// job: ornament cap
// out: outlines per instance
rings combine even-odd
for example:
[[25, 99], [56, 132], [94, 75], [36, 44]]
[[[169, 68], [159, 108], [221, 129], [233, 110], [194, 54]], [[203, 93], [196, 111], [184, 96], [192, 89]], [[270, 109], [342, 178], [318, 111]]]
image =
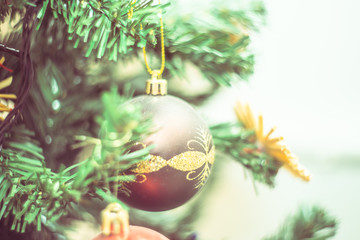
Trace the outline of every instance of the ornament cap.
[[128, 213], [127, 211], [123, 209], [121, 205], [117, 203], [111, 203], [101, 212], [102, 218], [102, 234], [106, 236], [113, 234], [118, 234], [119, 236], [119, 240], [123, 240], [128, 239], [129, 231], [129, 218]]
[[146, 82], [146, 94], [151, 95], [160, 95], [162, 96], [167, 94], [167, 82], [165, 79], [161, 79], [161, 76], [160, 71], [156, 71], [154, 70], [152, 75], [152, 79], [148, 79]]

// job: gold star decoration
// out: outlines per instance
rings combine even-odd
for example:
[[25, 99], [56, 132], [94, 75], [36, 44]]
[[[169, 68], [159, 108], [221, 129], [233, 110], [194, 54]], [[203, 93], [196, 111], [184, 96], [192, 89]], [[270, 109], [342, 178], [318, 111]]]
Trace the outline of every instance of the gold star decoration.
[[[10, 99], [15, 99], [17, 98], [15, 94], [7, 94], [0, 93], [0, 122], [4, 120], [8, 114], [14, 107], [15, 106], [13, 101]], [[10, 76], [0, 82], [0, 90], [1, 90], [11, 85], [13, 78], [14, 77]], [[3, 56], [0, 60], [0, 67], [10, 72], [12, 72], [14, 71], [10, 69], [3, 65], [5, 59]]]
[[264, 134], [263, 125], [263, 119], [262, 115], [259, 115], [257, 121], [255, 118], [248, 104], [243, 104], [238, 101], [235, 107], [235, 112], [238, 119], [244, 126], [247, 130], [254, 130], [255, 134], [254, 139], [258, 147], [257, 151], [258, 150], [263, 152], [271, 156], [281, 163], [296, 176], [299, 177], [305, 181], [310, 181], [311, 176], [310, 172], [301, 166], [296, 158], [285, 144], [282, 143], [284, 137], [270, 137], [276, 129], [274, 126], [267, 134]]

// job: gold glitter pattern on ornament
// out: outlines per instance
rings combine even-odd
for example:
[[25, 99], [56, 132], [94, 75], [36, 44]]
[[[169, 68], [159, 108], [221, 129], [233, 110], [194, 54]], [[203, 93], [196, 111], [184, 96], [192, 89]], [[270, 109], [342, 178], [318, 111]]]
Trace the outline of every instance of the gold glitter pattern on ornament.
[[191, 176], [197, 171], [191, 171], [187, 174], [186, 179], [191, 181], [196, 180], [197, 180], [197, 183], [195, 184], [195, 188], [200, 188], [205, 184], [207, 179], [210, 174], [211, 168], [212, 163], [214, 162], [215, 153], [215, 149], [213, 146], [210, 151], [205, 157], [205, 164], [204, 168], [200, 171], [200, 173], [194, 176]]
[[199, 128], [198, 135], [193, 140], [189, 140], [187, 143], [188, 148], [191, 150], [195, 149], [192, 147], [191, 146], [195, 144], [195, 145], [197, 144], [201, 146], [207, 154], [208, 153], [210, 152], [210, 148], [212, 141], [212, 137], [208, 131], [204, 128]]
[[214, 164], [215, 158], [215, 147], [213, 146], [210, 151], [206, 156], [206, 162], [212, 165]]
[[[138, 179], [132, 179], [134, 180], [121, 181], [116, 184], [117, 188], [117, 190], [128, 197], [130, 197], [131, 192], [130, 188], [130, 184], [134, 182], [140, 182], [136, 180]], [[125, 174], [120, 174], [123, 175]], [[145, 179], [146, 181], [146, 176]], [[140, 183], [142, 182], [141, 180]]]
[[155, 172], [159, 170], [167, 165], [167, 161], [161, 157], [159, 156], [151, 155], [151, 158], [148, 160], [138, 163], [136, 168], [132, 170], [132, 172], [137, 173], [146, 173]]
[[206, 163], [206, 156], [203, 152], [195, 151], [188, 151], [183, 153], [182, 153], [172, 158], [168, 161], [168, 166], [169, 166], [181, 171], [191, 171], [195, 169], [199, 168], [204, 164]]
[[[135, 183], [134, 182], [138, 183], [142, 183], [146, 181], [147, 179], [146, 175], [144, 174], [136, 174], [136, 178], [132, 180], [123, 181], [119, 181], [117, 184], [117, 190], [121, 192], [123, 194], [129, 197], [130, 197], [131, 191], [131, 183]], [[121, 174], [124, 175], [126, 174]]]
[[[215, 156], [215, 149], [212, 143], [212, 137], [207, 129], [203, 128], [200, 128], [195, 139], [190, 140], [187, 142], [187, 146], [190, 151], [183, 152], [167, 160], [159, 156], [151, 155], [151, 159], [138, 163], [132, 171], [134, 173], [139, 177], [142, 177], [141, 181], [136, 180], [137, 183], [141, 183], [146, 181], [146, 176], [143, 174], [149, 173], [156, 172], [163, 168], [163, 167], [168, 166], [183, 172], [188, 172], [186, 179], [190, 181], [197, 181], [194, 187], [198, 188], [202, 187], [205, 183], [210, 173], [211, 166], [214, 162]], [[197, 145], [204, 149], [205, 153], [198, 151], [193, 151]], [[203, 165], [204, 167], [200, 172], [196, 174], [196, 170], [202, 167]]]

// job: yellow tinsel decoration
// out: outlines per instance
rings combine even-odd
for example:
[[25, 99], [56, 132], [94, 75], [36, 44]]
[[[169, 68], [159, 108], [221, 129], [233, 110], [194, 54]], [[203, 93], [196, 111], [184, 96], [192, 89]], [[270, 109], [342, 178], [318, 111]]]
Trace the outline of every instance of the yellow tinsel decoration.
[[238, 101], [235, 106], [235, 110], [238, 120], [243, 124], [245, 128], [250, 130], [254, 130], [257, 144], [259, 149], [260, 150], [275, 158], [276, 160], [281, 162], [289, 170], [296, 176], [306, 181], [310, 181], [311, 175], [309, 171], [300, 165], [296, 157], [292, 153], [286, 145], [282, 143], [283, 137], [271, 137], [272, 133], [277, 129], [274, 127], [266, 134], [264, 134], [263, 125], [263, 116], [259, 114], [257, 122], [248, 104], [243, 104]]
[[[15, 94], [1, 94], [0, 92], [0, 121], [3, 121], [11, 110], [13, 109], [14, 105], [14, 103], [10, 100], [5, 100], [8, 99], [15, 99], [17, 98]], [[14, 77], [10, 76], [0, 82], [0, 90], [1, 90], [11, 85], [13, 78]], [[1, 57], [0, 61], [1, 66], [4, 62], [5, 60], [5, 57]]]

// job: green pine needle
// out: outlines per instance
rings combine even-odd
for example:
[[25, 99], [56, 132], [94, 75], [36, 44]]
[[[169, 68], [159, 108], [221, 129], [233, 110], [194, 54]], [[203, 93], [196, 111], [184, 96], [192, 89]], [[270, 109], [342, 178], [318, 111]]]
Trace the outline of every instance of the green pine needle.
[[148, 159], [150, 147], [137, 151], [129, 153], [131, 145], [128, 141], [136, 141], [147, 132], [151, 125], [148, 119], [142, 119], [139, 108], [125, 104], [126, 98], [120, 96], [114, 87], [111, 92], [105, 93], [102, 98], [104, 110], [100, 138], [80, 137], [84, 142], [94, 146], [93, 154], [83, 161], [62, 169], [57, 174], [45, 166], [44, 153], [38, 142], [34, 138], [34, 134], [22, 125], [16, 126], [6, 137], [0, 156], [0, 219], [12, 217], [11, 230], [25, 231], [27, 225], [36, 225], [39, 231], [41, 226], [41, 216], [44, 215], [48, 221], [55, 221], [66, 214], [70, 203], [79, 203], [83, 197], [94, 197], [107, 200], [115, 198], [110, 194], [110, 187], [120, 187], [123, 182], [134, 180], [132, 175], [121, 175], [135, 164], [142, 160]]
[[[43, 3], [38, 15], [38, 22], [37, 27], [38, 31], [42, 27], [44, 19], [52, 16], [54, 18], [64, 22], [68, 26], [67, 30], [69, 39], [76, 39], [75, 47], [77, 47], [81, 41], [89, 44], [85, 56], [88, 57], [94, 53], [99, 59], [106, 55], [108, 59], [113, 60], [118, 59], [113, 54], [118, 52], [122, 54], [126, 54], [130, 48], [134, 47], [138, 39], [146, 39], [148, 36], [140, 36], [140, 32], [139, 25], [151, 16], [155, 15], [160, 7], [151, 7], [151, 1], [147, 0], [137, 1], [136, 5], [131, 5], [132, 1], [106, 0], [101, 1], [94, 0], [80, 1], [74, 0], [70, 1], [58, 0], [45, 0]], [[134, 8], [134, 13], [131, 19], [128, 18], [128, 13], [133, 6]], [[127, 41], [127, 38], [131, 38], [136, 41]], [[169, 4], [161, 5], [162, 9]]]
[[279, 232], [273, 236], [264, 238], [264, 240], [285, 240], [289, 239], [294, 240], [325, 240], [333, 237], [336, 233], [338, 224], [336, 219], [332, 216], [324, 209], [318, 206], [306, 207], [308, 206], [304, 206], [293, 216], [288, 217], [284, 224], [281, 228]]
[[257, 148], [256, 144], [248, 140], [254, 135], [254, 131], [247, 130], [239, 123], [221, 123], [210, 127], [216, 149], [226, 154], [230, 155], [233, 159], [241, 164], [250, 171], [252, 176], [255, 181], [265, 184], [273, 188], [275, 184], [275, 178], [279, 169], [282, 165], [274, 159], [274, 158], [263, 152], [257, 151], [246, 151], [246, 149], [251, 149], [256, 150]]

